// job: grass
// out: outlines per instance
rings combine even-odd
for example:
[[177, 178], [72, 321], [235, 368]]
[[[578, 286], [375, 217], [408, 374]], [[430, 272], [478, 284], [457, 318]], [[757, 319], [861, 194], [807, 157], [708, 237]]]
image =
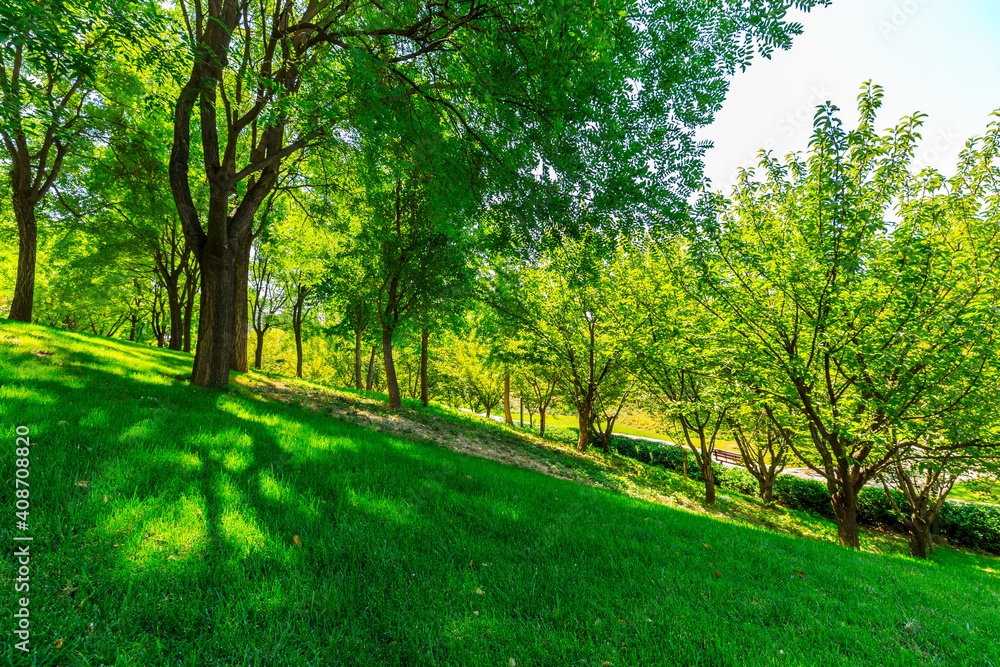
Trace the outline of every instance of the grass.
[[[1000, 664], [1000, 566], [996, 559], [943, 548], [927, 563], [904, 556], [901, 540], [866, 532], [864, 552], [836, 547], [829, 523], [792, 512], [768, 510], [733, 493], [717, 510], [697, 503], [698, 486], [677, 476], [617, 457], [579, 454], [443, 408], [403, 413], [424, 425], [480, 443], [498, 443], [576, 480], [559, 479], [332, 418], [325, 406], [341, 399], [318, 386], [292, 382], [284, 403], [257, 390], [272, 379], [256, 374], [241, 376], [230, 391], [205, 391], [173, 377], [189, 371], [191, 356], [37, 326], [0, 322], [0, 421], [12, 447], [16, 424], [31, 428], [30, 502], [32, 655], [25, 657], [8, 642], [2, 660], [9, 665], [717, 665]], [[0, 584], [13, 610], [15, 559], [5, 550]], [[13, 506], [13, 454], [4, 467], [4, 506]], [[15, 534], [10, 518], [0, 530], [7, 540]]]

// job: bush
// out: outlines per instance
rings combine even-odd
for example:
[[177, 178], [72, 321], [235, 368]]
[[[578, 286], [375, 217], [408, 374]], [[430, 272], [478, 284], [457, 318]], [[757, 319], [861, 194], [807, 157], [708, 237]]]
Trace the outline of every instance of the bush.
[[715, 473], [716, 483], [721, 487], [729, 489], [746, 495], [759, 496], [759, 485], [757, 480], [747, 469], [740, 467], [732, 467], [718, 466]]
[[819, 515], [829, 519], [833, 519], [833, 512], [828, 491], [826, 485], [817, 481], [799, 478], [791, 475], [781, 475], [776, 478], [774, 489], [774, 498], [781, 504], [789, 508]]
[[952, 544], [982, 549], [1000, 555], [1000, 507], [976, 503], [966, 503], [949, 501], [944, 504], [939, 517], [941, 533], [945, 535]]
[[[885, 493], [884, 489], [875, 487], [864, 487], [858, 495], [858, 522], [865, 525], [892, 526], [900, 524], [900, 520], [893, 510], [891, 502]], [[898, 491], [892, 491], [894, 499], [901, 510], [905, 511], [908, 506], [902, 493]]]

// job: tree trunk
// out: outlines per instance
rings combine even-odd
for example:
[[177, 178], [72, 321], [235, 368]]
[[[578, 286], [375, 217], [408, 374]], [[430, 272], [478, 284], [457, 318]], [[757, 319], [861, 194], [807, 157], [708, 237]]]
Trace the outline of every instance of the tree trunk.
[[296, 374], [298, 378], [302, 378], [303, 358], [302, 340], [301, 331], [301, 316], [294, 318], [293, 323], [294, 334], [296, 346], [297, 363], [296, 364]]
[[373, 345], [371, 351], [368, 367], [366, 385], [366, 391], [371, 392], [373, 387], [374, 363], [376, 355], [378, 349], [378, 345]]
[[714, 477], [714, 470], [711, 461], [711, 455], [702, 458], [706, 462], [702, 468], [702, 475], [705, 486], [705, 499], [707, 504], [714, 504], [716, 499], [716, 493]]
[[198, 293], [199, 270], [196, 259], [192, 256], [185, 271], [186, 277], [184, 291], [185, 296], [184, 313], [183, 351], [190, 353], [191, 349], [191, 337], [193, 318], [193, 313], [195, 298]]
[[589, 448], [591, 440], [590, 418], [591, 414], [591, 402], [587, 400], [579, 407], [578, 416], [579, 431], [578, 446], [578, 451], [585, 452]]
[[14, 292], [8, 319], [28, 323], [32, 322], [33, 303], [35, 284], [35, 271], [37, 247], [37, 227], [34, 203], [29, 200], [14, 196], [13, 205], [19, 236], [18, 265]]
[[204, 387], [228, 387], [230, 365], [232, 354], [234, 279], [234, 251], [223, 237], [217, 241], [209, 240], [203, 248], [200, 264], [201, 286], [199, 329], [191, 383]]
[[505, 423], [509, 426], [513, 426], [513, 423], [510, 406], [510, 377], [509, 373], [505, 373], [504, 378], [504, 389], [503, 404]]
[[928, 555], [928, 550], [932, 543], [931, 532], [931, 524], [922, 519], [915, 514], [909, 519], [903, 522], [908, 532], [908, 538], [910, 555], [922, 559], [926, 559]]
[[545, 421], [546, 411], [545, 407], [540, 407], [539, 411], [540, 421], [540, 437], [544, 438], [545, 434]]
[[248, 372], [248, 358], [249, 300], [248, 291], [250, 255], [253, 237], [249, 228], [241, 240], [236, 252], [234, 273], [234, 298], [233, 341], [230, 368], [238, 372]]
[[397, 409], [401, 408], [401, 399], [392, 354], [392, 332], [390, 329], [383, 327], [382, 339], [383, 357], [386, 383], [390, 409]]
[[838, 530], [838, 540], [841, 545], [856, 549], [860, 549], [860, 543], [857, 519], [857, 496], [850, 484], [841, 487], [831, 496], [831, 502]]
[[362, 338], [363, 330], [358, 328], [355, 332], [355, 389], [360, 392], [363, 388], [362, 377]]
[[170, 320], [169, 339], [169, 349], [178, 351], [182, 349], [183, 323], [182, 311], [177, 281], [177, 279], [164, 281], [168, 299], [168, 304]]
[[254, 366], [257, 370], [261, 370], [262, 360], [262, 353], [264, 340], [264, 336], [266, 332], [266, 328], [262, 330], [255, 330], [256, 334], [255, 362]]
[[422, 328], [421, 335], [420, 383], [420, 398], [422, 405], [426, 408], [429, 404], [428, 364], [429, 331], [425, 328]]
[[129, 338], [130, 343], [135, 341], [136, 325], [138, 317], [132, 314], [131, 319], [131, 324]]

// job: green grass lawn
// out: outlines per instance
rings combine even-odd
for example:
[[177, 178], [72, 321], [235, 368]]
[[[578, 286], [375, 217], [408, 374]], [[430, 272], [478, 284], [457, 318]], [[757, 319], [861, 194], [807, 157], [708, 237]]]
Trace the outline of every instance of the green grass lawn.
[[[9, 639], [2, 660], [12, 665], [491, 665], [1000, 665], [1000, 563], [995, 559], [943, 548], [927, 563], [904, 556], [902, 542], [889, 540], [880, 553], [846, 551], [823, 538], [801, 539], [686, 502], [687, 511], [629, 496], [627, 479], [619, 492], [555, 478], [337, 420], [321, 410], [269, 400], [239, 385], [226, 392], [201, 390], [173, 377], [190, 372], [190, 355], [5, 321], [0, 324], [0, 423], [8, 442], [3, 495], [8, 519], [0, 528], [7, 543], [22, 532], [13, 530], [15, 426], [30, 427], [30, 602], [33, 655], [23, 656]], [[665, 471], [645, 472], [648, 494], [698, 487]], [[15, 609], [16, 562], [7, 548], [1, 578], [8, 609]], [[597, 464], [580, 458], [580, 474], [598, 476]], [[469, 419], [463, 431], [503, 429]], [[831, 533], [825, 522], [803, 519], [800, 525]], [[753, 509], [752, 502], [733, 497], [733, 505]], [[434, 418], [463, 419], [438, 409]]]

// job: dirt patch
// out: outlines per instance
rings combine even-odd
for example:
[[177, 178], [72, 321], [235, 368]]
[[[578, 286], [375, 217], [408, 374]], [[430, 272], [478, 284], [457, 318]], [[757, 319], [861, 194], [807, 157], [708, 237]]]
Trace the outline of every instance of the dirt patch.
[[561, 470], [555, 465], [535, 458], [483, 433], [472, 435], [462, 432], [460, 425], [429, 415], [421, 415], [419, 420], [413, 418], [407, 411], [393, 412], [380, 403], [361, 398], [353, 399], [331, 392], [292, 386], [278, 379], [266, 378], [255, 381], [244, 381], [239, 384], [253, 393], [291, 405], [297, 405], [319, 412], [325, 412], [335, 418], [408, 439], [432, 443], [451, 450], [531, 470], [555, 477], [589, 483]]

